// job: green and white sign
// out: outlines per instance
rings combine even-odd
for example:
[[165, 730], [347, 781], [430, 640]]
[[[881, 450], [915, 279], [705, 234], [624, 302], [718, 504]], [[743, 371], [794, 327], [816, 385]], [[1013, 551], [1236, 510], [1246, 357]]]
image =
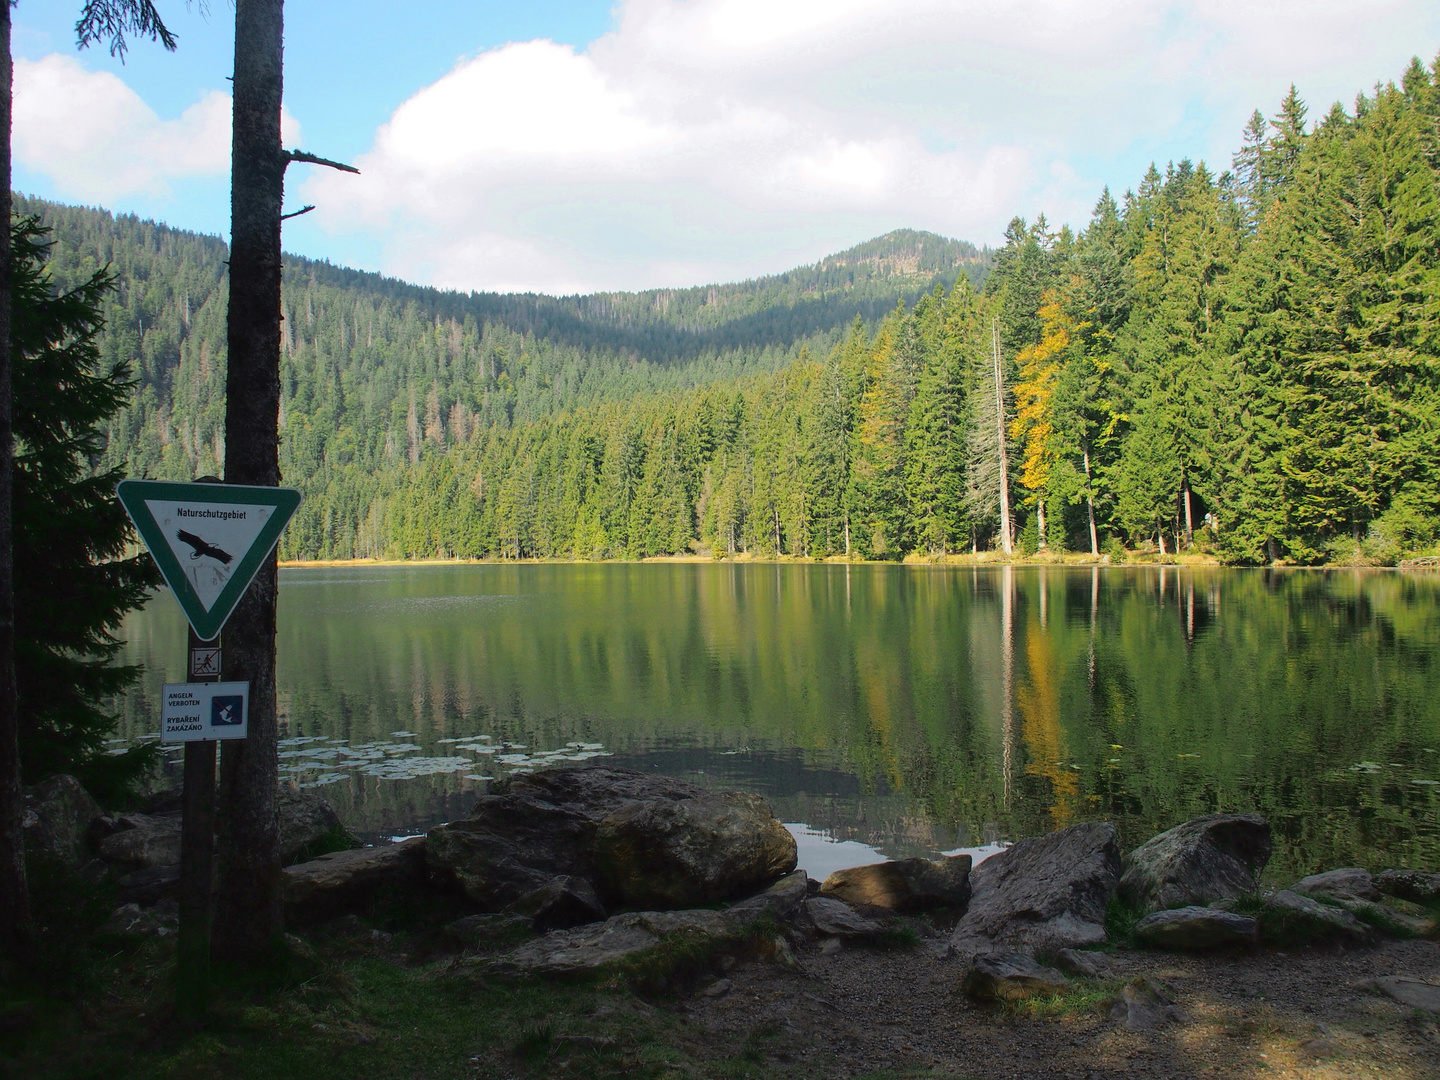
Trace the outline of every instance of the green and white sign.
[[216, 638], [301, 502], [296, 489], [221, 484], [123, 480], [117, 486], [117, 494], [198, 637], [207, 641]]

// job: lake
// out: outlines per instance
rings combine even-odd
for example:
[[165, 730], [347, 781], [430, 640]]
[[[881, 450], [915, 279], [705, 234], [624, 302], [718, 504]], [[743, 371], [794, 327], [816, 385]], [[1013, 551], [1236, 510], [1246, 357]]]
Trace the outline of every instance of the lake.
[[[463, 814], [496, 778], [553, 764], [590, 760], [762, 793], [801, 840], [801, 863], [813, 876], [875, 857], [977, 850], [1088, 819], [1114, 820], [1127, 848], [1185, 818], [1216, 811], [1260, 811], [1275, 827], [1275, 852], [1267, 875], [1278, 880], [1339, 865], [1440, 867], [1440, 575], [1389, 571], [663, 563], [471, 565], [289, 569], [281, 571], [278, 658], [282, 774], [323, 794], [364, 838], [412, 834]], [[146, 665], [143, 680], [121, 703], [123, 740], [153, 734], [161, 683], [184, 679], [185, 626], [176, 604], [164, 592], [125, 622], [125, 660]]]

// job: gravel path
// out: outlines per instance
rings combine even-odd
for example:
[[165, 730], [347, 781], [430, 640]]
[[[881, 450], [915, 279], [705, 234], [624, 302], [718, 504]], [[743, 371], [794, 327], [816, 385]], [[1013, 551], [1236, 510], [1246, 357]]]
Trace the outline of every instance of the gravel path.
[[[697, 1055], [732, 1056], [738, 1044], [771, 1064], [773, 1075], [804, 1077], [914, 1076], [1075, 1080], [1104, 1077], [1255, 1078], [1430, 1080], [1440, 1076], [1440, 1031], [1434, 1017], [1355, 985], [1381, 976], [1406, 975], [1440, 983], [1440, 946], [1428, 941], [1391, 942], [1356, 952], [1317, 949], [1197, 958], [1126, 950], [1108, 957], [1114, 978], [1075, 981], [1074, 995], [1037, 1006], [978, 1006], [958, 994], [962, 966], [938, 956], [942, 939], [936, 937], [907, 953], [849, 946], [826, 954], [817, 947], [797, 950], [800, 971], [789, 972], [767, 963], [744, 965], [686, 1001], [687, 1026]], [[1162, 981], [1184, 1018], [1150, 1031], [1129, 1031], [1109, 1016], [1109, 1006], [1124, 981], [1140, 976]]]

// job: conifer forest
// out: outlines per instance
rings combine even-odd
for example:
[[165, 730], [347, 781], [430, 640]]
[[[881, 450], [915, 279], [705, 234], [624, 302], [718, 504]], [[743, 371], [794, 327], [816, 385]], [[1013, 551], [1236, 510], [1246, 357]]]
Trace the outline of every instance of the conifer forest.
[[[1015, 217], [998, 250], [902, 230], [792, 272], [733, 285], [568, 297], [446, 293], [304, 259], [287, 259], [282, 324], [281, 470], [305, 501], [282, 542], [282, 558], [631, 558], [686, 554], [892, 559], [991, 550], [1109, 553], [1203, 549], [1234, 563], [1394, 562], [1440, 541], [1440, 108], [1438, 71], [1416, 61], [1394, 82], [1315, 116], [1292, 90], [1269, 118], [1256, 111], [1227, 170], [1187, 159], [1151, 169], [1126, 193], [1101, 192], [1082, 231]], [[51, 274], [63, 289], [110, 265], [117, 278], [100, 344], [103, 362], [131, 361], [134, 384], [94, 467], [137, 477], [187, 479], [219, 472], [223, 456], [226, 254], [222, 241], [98, 211], [17, 198], [17, 212], [38, 214], [52, 230]]]

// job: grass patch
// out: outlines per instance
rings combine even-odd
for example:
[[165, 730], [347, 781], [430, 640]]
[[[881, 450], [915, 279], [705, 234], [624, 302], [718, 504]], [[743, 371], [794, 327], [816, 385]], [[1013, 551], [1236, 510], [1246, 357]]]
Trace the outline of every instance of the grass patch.
[[684, 928], [665, 935], [659, 943], [613, 965], [607, 973], [612, 980], [618, 978], [634, 991], [652, 995], [692, 989], [717, 972], [725, 959], [776, 951], [776, 941], [783, 941], [783, 928], [767, 913], [753, 922], [725, 931]]
[[547, 1021], [532, 1022], [524, 1026], [519, 1037], [512, 1048], [513, 1053], [524, 1061], [532, 1065], [536, 1064], [549, 1055], [554, 1047], [556, 1031], [553, 1022]]
[[[84, 1078], [283, 1080], [303, 1075], [308, 1080], [394, 1080], [493, 1077], [549, 1074], [546, 1063], [562, 1054], [584, 1059], [586, 1078], [661, 1077], [665, 1067], [643, 1048], [679, 1042], [676, 1018], [662, 1010], [631, 1011], [618, 1001], [611, 1016], [594, 1016], [602, 995], [593, 988], [532, 983], [496, 985], [452, 972], [444, 962], [409, 967], [394, 956], [365, 956], [319, 941], [317, 968], [310, 978], [281, 988], [233, 988], [220, 995], [205, 1023], [187, 1028], [172, 1019], [170, 973], [174, 955], [167, 940], [151, 940], [109, 971], [82, 1006], [53, 998], [30, 1000], [23, 1028], [0, 1031], [0, 1075], [39, 1080], [78, 1080]], [[566, 1032], [595, 1037], [565, 1044]], [[662, 1056], [683, 1062], [687, 1055], [675, 1049]]]
[[879, 933], [868, 939], [864, 943], [881, 950], [910, 951], [916, 949], [920, 942], [919, 934], [913, 926], [901, 924], [887, 927]]
[[1133, 947], [1135, 943], [1135, 926], [1149, 913], [1138, 908], [1128, 905], [1116, 894], [1107, 905], [1105, 919], [1105, 926], [1108, 944], [1113, 947]]
[[1085, 979], [1068, 991], [1054, 996], [1038, 997], [1000, 1003], [999, 1008], [1006, 1016], [1028, 1018], [1054, 1018], [1076, 1016], [1107, 1015], [1125, 981], [1112, 978]]
[[357, 849], [363, 846], [360, 840], [354, 836], [342, 825], [336, 823], [325, 834], [303, 849], [298, 857], [294, 860], [294, 864], [305, 862], [327, 854]]

